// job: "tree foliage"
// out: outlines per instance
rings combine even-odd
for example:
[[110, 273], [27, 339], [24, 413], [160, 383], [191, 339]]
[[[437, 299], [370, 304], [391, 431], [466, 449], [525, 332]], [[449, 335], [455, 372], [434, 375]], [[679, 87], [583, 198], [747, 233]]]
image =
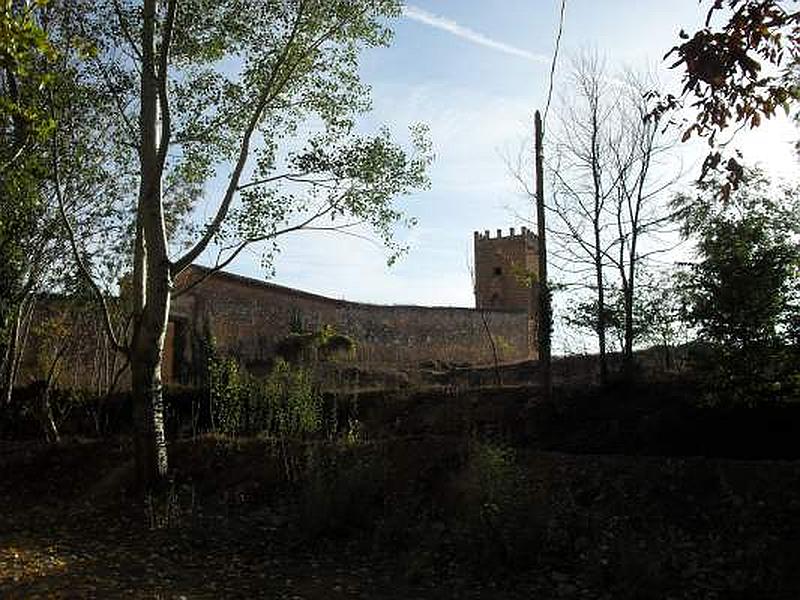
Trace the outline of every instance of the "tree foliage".
[[777, 341], [786, 341], [789, 312], [794, 308], [792, 301], [796, 291], [800, 251], [793, 236], [800, 234], [800, 221], [797, 216], [797, 189], [785, 189], [776, 193], [770, 189], [766, 180], [756, 175], [751, 176], [728, 204], [720, 205], [707, 196], [720, 183], [703, 185], [699, 198], [679, 197], [678, 202], [683, 215], [685, 234], [697, 236], [699, 262], [692, 266], [690, 284], [691, 320], [700, 327], [700, 336], [710, 341], [738, 348]]
[[639, 288], [635, 310], [637, 325], [635, 336], [636, 341], [658, 346], [662, 349], [664, 358], [664, 367], [668, 370], [675, 368], [674, 349], [682, 340], [686, 341], [688, 333], [684, 316], [685, 301], [681, 293], [681, 273], [649, 271], [644, 273]]
[[766, 383], [777, 385], [788, 362], [786, 355], [795, 339], [800, 278], [800, 249], [796, 242], [800, 227], [798, 216], [798, 190], [794, 188], [777, 189], [758, 173], [749, 172], [746, 178], [726, 203], [718, 199], [719, 189], [724, 183], [718, 180], [701, 184], [699, 197], [680, 196], [675, 202], [682, 215], [684, 234], [697, 238], [697, 262], [689, 267], [685, 283], [688, 321], [697, 328], [699, 339], [711, 345], [720, 354], [713, 359], [720, 370], [715, 376], [717, 385], [736, 395], [756, 394], [765, 391], [753, 388]]
[[123, 191], [131, 185], [130, 166], [136, 163], [131, 149], [120, 153], [112, 115], [107, 109], [105, 92], [80, 77], [92, 52], [60, 2], [11, 2], [4, 8], [3, 19], [15, 18], [16, 26], [5, 23], [3, 31], [3, 69], [0, 73], [3, 146], [0, 152], [2, 194], [0, 198], [0, 268], [4, 284], [0, 297], [0, 310], [4, 333], [0, 351], [1, 387], [8, 402], [38, 293], [58, 291], [66, 293], [75, 287], [78, 274], [71, 259], [67, 232], [61, 209], [70, 214], [67, 223], [77, 240], [77, 251], [87, 262], [92, 256], [92, 272], [104, 288], [114, 286], [130, 262], [123, 259], [132, 243], [132, 229], [125, 224], [133, 209]]
[[32, 5], [15, 3], [8, 0], [0, 4], [0, 282], [0, 377], [1, 405], [9, 400], [14, 377], [16, 360], [28, 292], [29, 275], [35, 267], [32, 263], [39, 219], [45, 209], [42, 182], [47, 168], [41, 150], [52, 132], [53, 122], [46, 109], [45, 94], [53, 78], [52, 63], [57, 53], [40, 24], [42, 1]]
[[[667, 95], [654, 114], [673, 108], [685, 100], [690, 100], [690, 106], [698, 111], [696, 118], [684, 128], [683, 139], [687, 140], [694, 134], [707, 138], [709, 146], [718, 145], [720, 133], [731, 125], [751, 128], [759, 126], [763, 119], [770, 119], [781, 109], [790, 115], [792, 104], [800, 100], [800, 7], [797, 0], [713, 0], [707, 14], [704, 27], [691, 35], [682, 30], [680, 36], [682, 42], [671, 49], [664, 58], [677, 57], [671, 66], [683, 70], [683, 89], [679, 97]], [[724, 164], [727, 171], [727, 181], [719, 188], [722, 195], [728, 195], [744, 176], [744, 169], [736, 157], [730, 157]], [[723, 164], [723, 156], [718, 148], [710, 152], [703, 165], [702, 176]], [[716, 27], [713, 23], [715, 18], [725, 14], [725, 20]]]
[[35, 65], [42, 59], [52, 57], [54, 51], [42, 29], [38, 25], [36, 8], [21, 10], [8, 1], [0, 8], [0, 277], [4, 282], [0, 303], [0, 330], [4, 330], [10, 308], [20, 290], [25, 251], [21, 240], [32, 230], [40, 203], [38, 188], [43, 166], [35, 148], [47, 137], [51, 129], [51, 122], [46, 113], [40, 91], [50, 79], [49, 75]]
[[[172, 228], [195, 236], [178, 240], [168, 230], [168, 241], [179, 272], [211, 244], [220, 252], [220, 264], [247, 245], [271, 240], [311, 218], [325, 222], [325, 229], [368, 224], [396, 252], [402, 250], [392, 243], [391, 227], [406, 220], [390, 203], [395, 195], [426, 184], [425, 171], [430, 154], [423, 127], [414, 129], [410, 141], [419, 152], [411, 158], [382, 130], [373, 137], [357, 133], [357, 117], [370, 108], [369, 89], [358, 77], [357, 62], [361, 48], [388, 44], [392, 34], [380, 18], [398, 15], [399, 4], [393, 1], [369, 2], [270, 1], [260, 2], [190, 0], [176, 3], [169, 39], [155, 39], [157, 54], [169, 43], [168, 52], [155, 67], [159, 86], [159, 123], [163, 161], [163, 200], [166, 206], [181, 206]], [[78, 23], [92, 54], [83, 72], [106, 97], [106, 109], [115, 115], [114, 135], [119, 155], [127, 155], [140, 144], [141, 85], [140, 80], [142, 9], [139, 2], [65, 2], [66, 19]], [[156, 37], [165, 35], [170, 3], [160, 3], [154, 16], [159, 25]], [[183, 218], [198, 202], [212, 218]], [[229, 180], [221, 192], [208, 188], [214, 179]], [[179, 256], [181, 247], [197, 242], [185, 256]], [[268, 245], [263, 255], [268, 263], [273, 251]]]
[[[137, 470], [144, 484], [163, 478], [167, 469], [160, 368], [169, 305], [181, 272], [208, 252], [216, 251], [213, 269], [226, 267], [248, 246], [259, 244], [265, 264], [269, 266], [278, 236], [301, 230], [341, 231], [358, 235], [371, 230], [390, 248], [390, 258], [404, 250], [393, 242], [394, 227], [414, 222], [394, 205], [397, 197], [428, 184], [426, 172], [431, 156], [424, 128], [412, 128], [406, 147], [394, 142], [386, 129], [367, 136], [358, 127], [359, 116], [369, 109], [369, 89], [358, 77], [358, 56], [363, 48], [386, 45], [392, 36], [385, 20], [401, 14], [398, 0], [268, 0], [264, 1], [156, 0], [60, 0], [55, 12], [65, 31], [72, 30], [75, 77], [97, 99], [105, 116], [103, 139], [112, 141], [96, 153], [115, 181], [131, 182], [118, 188], [115, 202], [131, 208], [118, 225], [131, 235], [126, 260], [116, 260], [131, 265], [132, 329], [127, 339], [116, 336], [109, 320], [108, 334], [116, 348], [130, 358], [137, 424]], [[98, 264], [109, 245], [101, 236], [88, 245], [71, 209], [87, 197], [59, 178], [56, 188], [78, 268], [91, 284], [99, 303], [107, 307], [106, 294], [97, 283]]]

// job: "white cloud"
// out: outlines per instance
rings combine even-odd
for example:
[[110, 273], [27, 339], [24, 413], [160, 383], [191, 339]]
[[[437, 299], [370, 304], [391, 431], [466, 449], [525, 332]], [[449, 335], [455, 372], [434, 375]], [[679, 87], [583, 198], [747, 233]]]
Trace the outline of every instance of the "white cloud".
[[444, 31], [478, 45], [519, 57], [533, 62], [549, 64], [550, 59], [544, 55], [531, 52], [491, 38], [481, 33], [459, 24], [453, 20], [434, 14], [412, 5], [404, 5], [403, 14], [407, 18]]

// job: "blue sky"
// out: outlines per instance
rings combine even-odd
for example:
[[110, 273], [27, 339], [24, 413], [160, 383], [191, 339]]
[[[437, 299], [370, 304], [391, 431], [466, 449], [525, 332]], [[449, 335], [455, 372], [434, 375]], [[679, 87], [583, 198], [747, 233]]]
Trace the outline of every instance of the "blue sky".
[[[275, 266], [277, 283], [334, 297], [374, 303], [468, 306], [474, 305], [469, 268], [473, 230], [518, 227], [523, 224], [515, 215], [531, 213], [508, 172], [502, 155], [514, 152], [529, 134], [534, 110], [544, 106], [560, 0], [418, 0], [406, 7], [406, 15], [394, 22], [395, 38], [391, 47], [371, 50], [362, 55], [362, 78], [373, 87], [373, 111], [361, 125], [368, 130], [384, 123], [401, 136], [410, 122], [428, 123], [437, 159], [431, 170], [432, 189], [401, 200], [408, 213], [419, 218], [419, 226], [397, 235], [410, 245], [410, 252], [391, 268], [387, 267], [385, 251], [360, 239], [309, 232], [282, 238]], [[673, 45], [681, 27], [692, 31], [704, 20], [703, 7], [695, 0], [664, 2], [638, 0], [568, 0], [560, 66], [564, 72], [569, 57], [582, 49], [593, 49], [605, 55], [610, 66], [657, 67], [665, 83], [675, 76], [667, 71], [661, 57]], [[770, 124], [755, 134], [743, 136], [740, 142], [754, 160], [769, 160], [774, 169], [786, 175], [798, 167], [789, 148], [798, 133], [784, 121]], [[228, 269], [244, 275], [264, 278], [256, 252], [244, 255]], [[556, 79], [556, 95], [568, 91]]]

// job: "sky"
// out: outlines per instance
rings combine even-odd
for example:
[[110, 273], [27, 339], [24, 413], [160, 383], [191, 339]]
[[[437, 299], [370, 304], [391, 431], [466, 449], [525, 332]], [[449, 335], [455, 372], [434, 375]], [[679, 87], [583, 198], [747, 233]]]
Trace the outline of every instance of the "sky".
[[[420, 223], [409, 231], [397, 231], [397, 237], [409, 245], [410, 252], [389, 268], [385, 249], [363, 240], [330, 233], [300, 232], [281, 239], [272, 282], [337, 298], [371, 303], [474, 307], [470, 269], [473, 231], [519, 228], [532, 210], [509, 174], [504, 157], [515, 153], [531, 134], [533, 110], [544, 108], [561, 0], [415, 0], [392, 25], [395, 35], [392, 46], [364, 52], [361, 63], [361, 78], [372, 86], [373, 110], [359, 126], [367, 132], [385, 124], [401, 137], [410, 123], [427, 123], [436, 156], [431, 172], [431, 189], [404, 197], [398, 203]], [[601, 53], [610, 67], [655, 68], [669, 90], [678, 91], [674, 73], [668, 71], [662, 57], [675, 42], [680, 28], [693, 32], [705, 17], [697, 0], [567, 0], [554, 97], [569, 93], [561, 81], [570, 57], [587, 48]], [[799, 132], [784, 119], [737, 138], [748, 160], [769, 162], [768, 171], [790, 177], [798, 168], [791, 148]], [[266, 278], [257, 251], [243, 254], [228, 270], [254, 278]]]

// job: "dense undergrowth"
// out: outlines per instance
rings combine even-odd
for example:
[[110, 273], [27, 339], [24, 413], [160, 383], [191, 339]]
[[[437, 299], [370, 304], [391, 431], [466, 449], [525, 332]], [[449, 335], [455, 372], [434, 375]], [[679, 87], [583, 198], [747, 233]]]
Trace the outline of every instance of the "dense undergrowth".
[[[538, 593], [543, 597], [638, 598], [787, 598], [797, 591], [800, 469], [795, 462], [577, 455], [539, 451], [494, 440], [427, 435], [367, 440], [355, 446], [334, 441], [295, 442], [281, 448], [274, 440], [207, 435], [174, 443], [174, 480], [164, 495], [140, 501], [124, 492], [131, 482], [125, 442], [74, 442], [46, 449], [17, 448], [18, 455], [4, 454], [0, 496], [7, 510], [0, 519], [4, 548], [37, 548], [41, 555], [70, 556], [73, 566], [43, 577], [23, 570], [6, 556], [0, 587], [6, 597], [34, 597], [47, 591], [83, 589], [89, 562], [124, 551], [124, 561], [106, 573], [100, 588], [107, 597], [121, 581], [131, 582], [139, 597], [209, 596], [209, 589], [228, 590], [223, 596], [234, 597], [271, 590], [291, 597], [300, 583], [245, 578], [250, 571], [274, 574], [268, 563], [277, 559], [294, 582], [317, 575], [331, 580], [371, 557], [375, 580], [357, 576], [360, 597], [443, 597], [456, 590], [471, 597], [518, 597]], [[139, 564], [152, 565], [161, 575], [151, 581], [136, 575]], [[206, 569], [187, 579], [184, 559], [194, 564], [201, 559]], [[311, 560], [324, 565], [321, 574], [307, 566]], [[306, 597], [329, 598], [320, 590]]]
[[108, 407], [108, 427], [97, 437], [90, 414], [78, 410], [62, 424], [68, 437], [58, 445], [23, 439], [24, 427], [17, 430], [17, 440], [0, 443], [0, 500], [6, 509], [0, 515], [0, 591], [4, 597], [39, 597], [64, 589], [67, 597], [239, 597], [256, 596], [329, 598], [336, 587], [345, 595], [368, 598], [448, 597], [503, 598], [794, 598], [800, 591], [800, 494], [796, 441], [800, 412], [791, 404], [750, 407], [706, 406], [700, 401], [702, 386], [686, 377], [664, 376], [600, 387], [588, 382], [558, 383], [552, 402], [539, 401], [535, 387], [514, 385], [498, 387], [441, 384], [384, 391], [349, 389], [336, 394], [319, 390], [303, 373], [277, 370], [260, 381], [231, 372], [220, 377], [216, 391], [171, 390], [168, 396], [172, 475], [166, 490], [143, 498], [134, 491], [125, 396]]

